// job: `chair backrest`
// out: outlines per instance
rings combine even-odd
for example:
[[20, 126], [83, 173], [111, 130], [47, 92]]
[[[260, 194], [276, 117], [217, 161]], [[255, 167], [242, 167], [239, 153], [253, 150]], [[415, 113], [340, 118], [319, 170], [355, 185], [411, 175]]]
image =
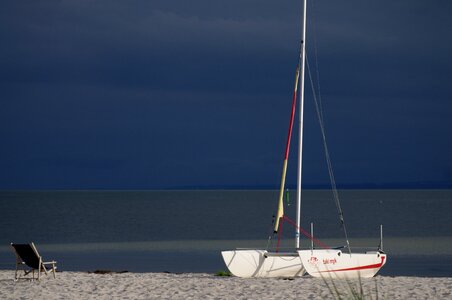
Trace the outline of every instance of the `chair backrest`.
[[30, 267], [35, 269], [39, 269], [39, 263], [40, 257], [33, 243], [29, 244], [15, 244], [11, 243], [11, 245], [14, 249], [16, 253], [25, 264]]

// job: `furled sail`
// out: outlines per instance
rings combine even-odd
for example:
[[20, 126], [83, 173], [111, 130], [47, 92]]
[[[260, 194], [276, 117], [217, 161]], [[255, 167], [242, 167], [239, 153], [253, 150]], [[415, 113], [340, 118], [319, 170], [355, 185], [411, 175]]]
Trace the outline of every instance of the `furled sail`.
[[284, 215], [283, 194], [284, 196], [285, 183], [287, 168], [289, 154], [291, 137], [292, 133], [293, 126], [296, 107], [297, 92], [298, 88], [299, 76], [299, 72], [300, 66], [297, 66], [296, 74], [295, 79], [295, 84], [293, 96], [291, 116], [289, 126], [288, 136], [287, 138], [285, 154], [284, 158], [282, 175], [280, 188], [278, 204], [278, 208], [275, 221], [274, 232], [277, 233], [279, 229], [280, 220]]

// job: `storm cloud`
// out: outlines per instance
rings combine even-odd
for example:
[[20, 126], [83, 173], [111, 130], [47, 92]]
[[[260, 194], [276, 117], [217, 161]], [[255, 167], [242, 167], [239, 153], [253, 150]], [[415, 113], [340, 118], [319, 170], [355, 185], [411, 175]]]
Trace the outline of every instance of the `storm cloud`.
[[[127, 1], [6, 1], [0, 3], [0, 149], [0, 188], [93, 188], [126, 189], [147, 188], [278, 187], [300, 39], [301, 1]], [[309, 1], [308, 56], [311, 67], [317, 62], [329, 145], [339, 186], [394, 187], [452, 187], [451, 133], [452, 129], [452, 93], [449, 81], [452, 75], [452, 39], [450, 34], [452, 5], [449, 1], [365, 1], [351, 0], [336, 2]], [[311, 93], [307, 88], [304, 181], [309, 186], [323, 186], [329, 184]], [[295, 185], [296, 150], [291, 150], [288, 184]]]

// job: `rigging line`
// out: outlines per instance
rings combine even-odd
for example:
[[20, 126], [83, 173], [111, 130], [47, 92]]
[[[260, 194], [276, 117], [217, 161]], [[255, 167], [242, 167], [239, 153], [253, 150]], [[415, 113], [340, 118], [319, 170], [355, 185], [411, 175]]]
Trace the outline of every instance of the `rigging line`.
[[273, 229], [275, 221], [275, 217], [273, 214], [272, 223], [270, 227], [270, 232], [268, 236], [266, 248], [267, 251], [271, 245], [273, 236], [274, 235], [274, 231]]
[[333, 196], [338, 212], [339, 217], [346, 241], [350, 253], [351, 255], [351, 251], [348, 237], [345, 223], [342, 209], [340, 203], [338, 192], [335, 179], [332, 165], [331, 160], [329, 153], [326, 139], [325, 128], [322, 116], [321, 115], [319, 106], [319, 102], [316, 96], [314, 84], [312, 77], [308, 58], [306, 59], [306, 63], [309, 77], [310, 81], [317, 114], [322, 135], [324, 150], [327, 163], [329, 176], [333, 194]]
[[312, 7], [311, 12], [312, 10], [312, 15], [310, 19], [310, 25], [312, 29], [313, 33], [313, 41], [314, 53], [315, 63], [314, 67], [316, 72], [317, 94], [319, 105], [320, 112], [320, 116], [323, 123], [323, 108], [321, 94], [320, 83], [320, 79], [318, 57], [318, 44], [317, 39], [316, 12], [315, 5], [313, 4], [317, 1], [310, 1]]
[[324, 249], [331, 249], [333, 248], [325, 244], [319, 240], [315, 238], [300, 226], [299, 226], [292, 220], [286, 216], [284, 216], [284, 219], [291, 225], [296, 228], [300, 230], [300, 232], [317, 245]]

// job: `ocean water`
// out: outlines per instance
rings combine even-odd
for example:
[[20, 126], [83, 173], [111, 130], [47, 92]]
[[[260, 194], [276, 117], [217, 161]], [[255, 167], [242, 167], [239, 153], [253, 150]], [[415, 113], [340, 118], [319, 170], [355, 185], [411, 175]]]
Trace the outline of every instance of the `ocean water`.
[[[272, 231], [272, 217], [276, 207], [277, 191], [263, 190], [256, 191], [192, 190], [188, 191], [0, 191], [0, 269], [14, 268], [14, 256], [8, 244], [35, 242], [44, 259], [58, 260], [59, 269], [83, 271], [102, 269], [142, 272], [214, 272], [225, 268], [220, 255], [220, 250], [251, 247], [266, 248], [268, 234]], [[388, 255], [388, 262], [379, 274], [395, 276], [452, 276], [452, 220], [450, 213], [452, 206], [452, 190], [343, 190], [339, 191], [349, 237], [352, 247], [378, 246], [380, 235], [379, 225], [384, 225], [384, 248]], [[315, 237], [328, 245], [337, 246], [345, 244], [331, 192], [322, 190], [308, 190], [303, 192], [302, 209], [302, 227], [309, 231], [310, 223], [314, 224]], [[283, 236], [284, 246], [289, 247], [293, 244], [294, 229], [285, 223]], [[295, 190], [286, 202], [286, 214], [293, 219], [295, 212]], [[302, 247], [309, 247], [310, 241], [303, 238]]]

